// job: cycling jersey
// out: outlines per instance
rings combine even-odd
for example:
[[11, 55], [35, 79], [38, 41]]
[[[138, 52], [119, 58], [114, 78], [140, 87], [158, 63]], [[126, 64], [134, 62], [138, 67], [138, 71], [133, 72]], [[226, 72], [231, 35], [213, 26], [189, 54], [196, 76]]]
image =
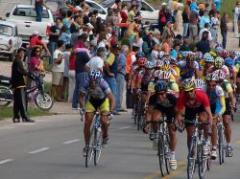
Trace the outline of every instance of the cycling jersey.
[[177, 99], [174, 95], [167, 93], [166, 95], [166, 99], [162, 102], [158, 100], [158, 95], [156, 94], [152, 95], [149, 100], [149, 106], [153, 106], [155, 110], [159, 110], [162, 113], [166, 115], [167, 119], [167, 123], [171, 123], [172, 122], [174, 117], [175, 117], [175, 108]]
[[196, 95], [194, 102], [190, 102], [185, 92], [180, 93], [180, 95], [177, 102], [177, 108], [178, 110], [182, 110], [184, 108], [188, 108], [192, 109], [197, 108], [201, 106], [203, 106], [205, 108], [210, 106], [210, 103], [207, 95], [204, 91], [199, 89], [200, 90], [195, 90], [195, 97]]
[[212, 113], [220, 116], [225, 112], [226, 108], [224, 93], [223, 88], [222, 90], [221, 86], [217, 85], [215, 89], [211, 91], [209, 90], [207, 90], [207, 92], [210, 102], [211, 107], [211, 111]]
[[195, 72], [196, 70], [200, 70], [201, 69], [199, 63], [197, 61], [193, 61], [193, 65], [192, 68], [188, 66], [186, 61], [182, 61], [178, 62], [178, 64], [180, 68], [180, 75], [182, 80], [193, 77], [194, 75], [195, 77]]

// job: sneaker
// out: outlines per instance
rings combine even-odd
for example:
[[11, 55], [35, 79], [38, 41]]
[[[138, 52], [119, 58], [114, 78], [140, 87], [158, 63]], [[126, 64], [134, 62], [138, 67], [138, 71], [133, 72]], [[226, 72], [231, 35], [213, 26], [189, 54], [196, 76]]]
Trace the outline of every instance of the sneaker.
[[217, 158], [217, 150], [216, 149], [212, 149], [211, 155], [211, 159], [214, 160]]
[[109, 139], [109, 137], [104, 137], [102, 143], [104, 145], [106, 145], [108, 143]]
[[170, 164], [170, 168], [173, 170], [176, 170], [177, 168], [177, 160], [175, 159], [170, 159], [169, 164]]
[[233, 150], [232, 146], [227, 146], [226, 149], [226, 157], [232, 157], [233, 155]]

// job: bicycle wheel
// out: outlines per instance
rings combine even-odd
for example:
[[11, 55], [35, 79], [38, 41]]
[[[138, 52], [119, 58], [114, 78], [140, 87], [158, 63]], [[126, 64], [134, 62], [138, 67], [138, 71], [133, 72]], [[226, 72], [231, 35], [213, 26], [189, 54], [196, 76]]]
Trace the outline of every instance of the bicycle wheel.
[[93, 123], [91, 128], [90, 135], [90, 139], [89, 144], [90, 144], [88, 148], [87, 149], [85, 159], [85, 167], [88, 168], [89, 164], [89, 163], [91, 160], [93, 156], [93, 147], [94, 143], [93, 136], [93, 130], [94, 132]]
[[192, 138], [191, 144], [188, 155], [187, 168], [187, 175], [188, 179], [192, 179], [195, 171], [196, 162], [197, 158], [197, 143], [196, 138]]
[[207, 167], [208, 163], [208, 156], [204, 156], [203, 153], [203, 147], [204, 146], [200, 145], [198, 147], [197, 159], [198, 163], [198, 171], [199, 177], [200, 179], [204, 179], [206, 175], [206, 173], [208, 166]]
[[94, 165], [96, 166], [99, 162], [100, 157], [102, 152], [102, 134], [100, 126], [99, 128], [95, 128], [94, 131]]
[[141, 115], [142, 117], [141, 112], [141, 102], [139, 99], [137, 106], [137, 130], [139, 131], [141, 128]]
[[165, 166], [167, 174], [170, 174], [170, 147], [169, 149], [170, 140], [167, 126], [165, 129], [164, 127], [164, 138], [163, 136], [164, 142], [164, 154]]
[[0, 106], [7, 106], [12, 102], [13, 98], [13, 94], [11, 90], [12, 89], [7, 88], [9, 87], [4, 86], [0, 86]]
[[158, 144], [158, 152], [159, 166], [162, 177], [165, 175], [164, 168], [165, 166], [164, 161], [165, 163], [164, 156], [164, 146], [162, 134], [160, 137], [159, 135]]
[[224, 154], [225, 156], [224, 152], [225, 154], [224, 147], [224, 140], [223, 127], [221, 124], [218, 128], [218, 145], [219, 159], [219, 163], [221, 166], [224, 162]]
[[43, 94], [39, 92], [35, 95], [34, 101], [37, 107], [42, 110], [44, 111], [48, 111], [52, 108], [53, 104], [53, 101], [50, 95], [46, 93], [43, 93]]

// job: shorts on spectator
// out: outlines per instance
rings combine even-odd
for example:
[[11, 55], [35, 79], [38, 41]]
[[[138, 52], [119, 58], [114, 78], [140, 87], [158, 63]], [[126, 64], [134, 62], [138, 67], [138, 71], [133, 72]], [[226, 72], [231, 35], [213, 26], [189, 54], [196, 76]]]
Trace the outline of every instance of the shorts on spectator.
[[60, 86], [58, 85], [63, 85], [63, 73], [61, 72], [52, 72], [52, 84], [55, 85]]

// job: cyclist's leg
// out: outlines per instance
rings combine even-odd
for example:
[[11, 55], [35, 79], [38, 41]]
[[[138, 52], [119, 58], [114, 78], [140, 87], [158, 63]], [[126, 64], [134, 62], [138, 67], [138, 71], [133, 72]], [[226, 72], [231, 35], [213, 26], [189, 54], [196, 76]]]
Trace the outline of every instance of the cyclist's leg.
[[94, 114], [95, 110], [94, 106], [88, 101], [85, 106], [86, 112], [85, 116], [84, 129], [84, 133], [85, 145], [89, 145], [90, 139], [90, 130]]
[[[187, 145], [189, 150], [190, 150], [191, 144], [191, 139], [195, 129], [193, 125], [189, 123], [185, 123], [187, 135]], [[186, 107], [185, 114], [185, 119], [188, 120], [195, 120], [196, 118], [197, 113], [198, 113], [197, 109], [187, 108]]]
[[108, 139], [108, 132], [109, 122], [108, 115], [110, 111], [110, 106], [109, 101], [108, 99], [104, 99], [106, 100], [101, 104], [100, 108], [101, 116], [102, 132], [103, 132], [102, 135], [103, 139]]
[[233, 149], [231, 145], [232, 132], [231, 125], [231, 111], [232, 113], [230, 103], [226, 103], [226, 110], [223, 116], [223, 119], [224, 131], [227, 145], [226, 150], [227, 157], [232, 157], [233, 154], [232, 153]]
[[162, 114], [160, 110], [158, 109], [160, 108], [155, 108], [152, 112], [152, 123], [153, 121], [152, 125], [152, 129], [154, 132], [155, 134], [158, 130], [159, 126], [158, 122], [161, 120]]

